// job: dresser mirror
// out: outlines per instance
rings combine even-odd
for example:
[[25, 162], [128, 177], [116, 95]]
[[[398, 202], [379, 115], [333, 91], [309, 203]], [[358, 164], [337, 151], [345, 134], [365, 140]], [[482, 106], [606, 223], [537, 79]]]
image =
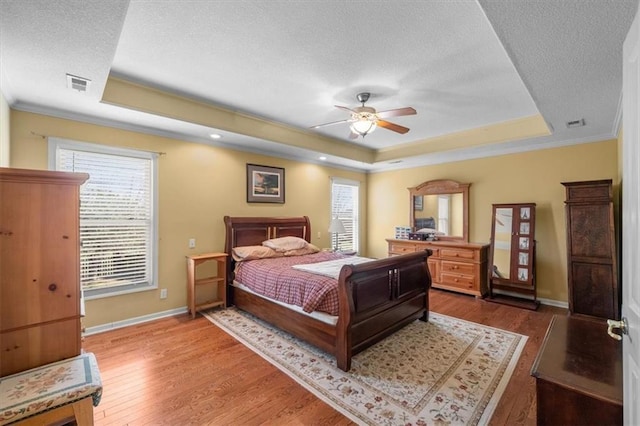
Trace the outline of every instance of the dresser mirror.
[[409, 189], [410, 195], [410, 222], [413, 232], [430, 229], [436, 229], [436, 238], [442, 240], [451, 240], [468, 242], [468, 210], [469, 188], [470, 184], [462, 183], [452, 180], [431, 180]]

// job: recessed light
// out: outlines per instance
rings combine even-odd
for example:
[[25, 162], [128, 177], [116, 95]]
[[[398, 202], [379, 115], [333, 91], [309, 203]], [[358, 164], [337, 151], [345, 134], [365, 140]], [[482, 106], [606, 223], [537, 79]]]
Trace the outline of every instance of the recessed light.
[[320, 156], [319, 159], [323, 161], [327, 160], [327, 157], [325, 156]]
[[209, 135], [213, 139], [221, 139], [222, 137], [222, 135], [214, 133]]

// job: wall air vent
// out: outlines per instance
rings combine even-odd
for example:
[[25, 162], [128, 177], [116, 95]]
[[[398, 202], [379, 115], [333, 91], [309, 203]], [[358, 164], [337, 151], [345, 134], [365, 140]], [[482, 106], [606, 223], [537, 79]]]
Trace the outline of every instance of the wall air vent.
[[402, 160], [394, 160], [392, 161], [391, 161], [387, 164], [395, 164], [402, 163]]
[[585, 122], [584, 119], [580, 119], [576, 120], [570, 121], [566, 123], [567, 128], [572, 128], [581, 127], [585, 126]]
[[67, 78], [67, 88], [75, 90], [81, 92], [86, 92], [91, 81], [91, 80], [69, 74], [66, 74]]

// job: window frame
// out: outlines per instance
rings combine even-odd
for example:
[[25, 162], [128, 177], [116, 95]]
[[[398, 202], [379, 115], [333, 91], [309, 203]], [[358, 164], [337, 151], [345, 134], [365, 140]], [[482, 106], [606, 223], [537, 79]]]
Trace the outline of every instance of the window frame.
[[151, 207], [151, 243], [149, 259], [150, 263], [150, 282], [145, 284], [127, 285], [94, 289], [82, 289], [83, 297], [87, 300], [97, 299], [158, 289], [158, 245], [159, 241], [158, 206], [158, 168], [157, 163], [158, 153], [91, 143], [66, 139], [50, 137], [48, 143], [48, 166], [50, 170], [58, 170], [58, 154], [60, 149], [110, 155], [129, 157], [150, 160], [151, 166], [150, 187]]
[[[357, 195], [354, 200], [354, 212], [352, 220], [353, 221], [352, 232], [352, 249], [347, 251], [352, 250], [359, 254], [360, 248], [360, 195], [360, 182], [353, 180], [336, 177], [330, 177], [330, 214], [329, 223], [335, 217], [334, 210], [334, 193], [333, 189], [334, 185], [350, 186], [356, 188]], [[332, 248], [334, 247], [333, 242], [334, 235], [330, 235]], [[338, 217], [339, 219], [343, 221], [350, 218]]]

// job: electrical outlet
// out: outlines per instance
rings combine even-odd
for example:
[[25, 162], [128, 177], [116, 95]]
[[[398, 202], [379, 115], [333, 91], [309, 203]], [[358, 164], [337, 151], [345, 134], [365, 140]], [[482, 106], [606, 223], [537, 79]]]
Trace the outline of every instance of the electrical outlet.
[[321, 237], [321, 231], [318, 231], [317, 234], [317, 238], [320, 239]]
[[192, 249], [196, 247], [196, 242], [195, 238], [190, 238], [188, 244], [190, 246], [188, 247]]
[[160, 299], [166, 299], [167, 297], [168, 292], [166, 288], [162, 288], [160, 292]]

